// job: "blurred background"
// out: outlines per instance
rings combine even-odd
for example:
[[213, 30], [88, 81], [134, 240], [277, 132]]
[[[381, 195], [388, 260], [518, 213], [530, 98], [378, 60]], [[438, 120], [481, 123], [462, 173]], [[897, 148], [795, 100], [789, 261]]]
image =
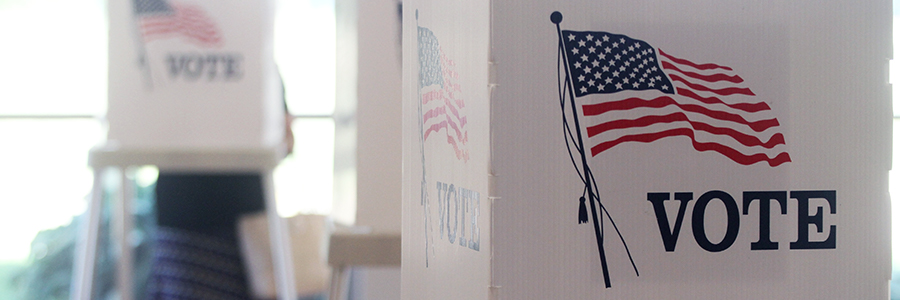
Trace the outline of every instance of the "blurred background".
[[[93, 175], [87, 166], [88, 150], [106, 138], [102, 120], [107, 104], [107, 17], [105, 0], [0, 0], [0, 103], [0, 217], [0, 299], [67, 299], [74, 237], [80, 215], [85, 211]], [[336, 25], [334, 0], [277, 0], [275, 54], [285, 85], [288, 108], [295, 117], [293, 127], [296, 143], [294, 154], [282, 162], [275, 172], [279, 213], [285, 217], [300, 213], [333, 215], [345, 223], [352, 223], [355, 216], [355, 198], [344, 196], [344, 204], [334, 204], [335, 137]], [[152, 229], [152, 192], [157, 170], [145, 166], [135, 175], [138, 191], [137, 228], [147, 230]], [[148, 239], [139, 239], [137, 257], [148, 247]], [[103, 273], [105, 260], [101, 258], [98, 272]], [[101, 246], [101, 256], [106, 254]]]

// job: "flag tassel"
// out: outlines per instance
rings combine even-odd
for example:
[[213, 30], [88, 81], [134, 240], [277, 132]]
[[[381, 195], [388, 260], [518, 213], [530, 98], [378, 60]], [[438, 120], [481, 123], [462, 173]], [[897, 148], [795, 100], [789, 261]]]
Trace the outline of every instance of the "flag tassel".
[[578, 218], [579, 216], [578, 223], [580, 224], [587, 223], [588, 221], [588, 215], [585, 202], [586, 201], [585, 197], [581, 196], [580, 199], [579, 211]]

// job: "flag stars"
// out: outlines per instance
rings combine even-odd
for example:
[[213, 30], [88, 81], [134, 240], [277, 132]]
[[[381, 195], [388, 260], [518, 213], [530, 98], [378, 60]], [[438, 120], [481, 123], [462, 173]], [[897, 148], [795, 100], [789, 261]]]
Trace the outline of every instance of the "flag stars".
[[587, 40], [589, 41], [593, 40], [594, 37], [592, 36], [594, 35], [588, 34], [586, 37]]
[[587, 91], [588, 91], [586, 87], [581, 87], [580, 90], [582, 94], [587, 93]]
[[598, 57], [602, 60], [606, 58], [606, 55], [602, 53], [600, 53]]
[[616, 83], [615, 85], [617, 89], [621, 90], [623, 87], [622, 83]]
[[596, 52], [596, 48], [594, 47], [590, 47], [589, 49], [588, 47], [589, 53], [594, 53]]
[[653, 66], [652, 68], [651, 66], [651, 71], [655, 72], [659, 69], [655, 66]]
[[618, 60], [622, 57], [618, 54], [616, 54], [615, 56], [614, 54], [614, 59], [617, 60]]
[[599, 39], [595, 41], [595, 45], [599, 47], [602, 43]]
[[614, 66], [615, 65], [615, 61], [613, 60], [609, 60], [609, 64], [610, 66]]
[[631, 73], [630, 72], [629, 77], [634, 78], [636, 77], [636, 74], [635, 73]]
[[608, 84], [611, 84], [613, 80], [611, 78], [607, 78], [603, 80]]
[[630, 66], [630, 62], [629, 61], [625, 61], [624, 64], [626, 66]]
[[578, 48], [574, 48], [571, 50], [573, 54], [579, 54], [579, 50]]
[[655, 83], [652, 81], [648, 83], [648, 86], [651, 87], [655, 87]]
[[595, 85], [595, 81], [594, 80], [590, 80], [589, 82], [588, 80], [588, 84], [589, 86], [593, 86]]
[[639, 88], [639, 84], [640, 83], [636, 82], [632, 84], [635, 89]]
[[612, 73], [614, 77], [618, 77], [620, 73], [619, 71], [615, 71]]
[[605, 34], [602, 38], [603, 41], [609, 41], [609, 37], [606, 35]]
[[597, 87], [598, 91], [601, 91], [605, 90], [605, 86], [601, 84], [598, 84]]
[[652, 62], [656, 60], [652, 57], [650, 57], [648, 58], [650, 62]]
[[619, 70], [624, 72], [626, 69], [626, 67], [624, 66], [620, 66]]
[[662, 89], [667, 91], [669, 88], [667, 85], [664, 85], [661, 87]]
[[639, 78], [638, 81], [642, 83], [646, 81], [645, 78], [641, 77], [643, 78]]
[[611, 53], [611, 51], [612, 49], [608, 47], [607, 47], [603, 50], [607, 53]]
[[599, 72], [594, 73], [595, 78], [599, 79], [602, 75], [602, 73], [598, 71]]
[[635, 47], [634, 49], [634, 46], [631, 46], [627, 49], [630, 51], [634, 51]]
[[609, 71], [609, 67], [607, 66], [603, 66], [602, 68], [603, 72], [607, 72]]
[[631, 82], [630, 81], [628, 78], [624, 78], [623, 81], [623, 83], [627, 84]]
[[573, 34], [570, 34], [568, 37], [569, 40], [572, 41], [577, 37]]
[[624, 44], [625, 43], [625, 39], [624, 38], [620, 38], [620, 43]]
[[584, 72], [587, 73], [591, 73], [592, 69], [591, 67], [587, 66], [584, 68]]
[[595, 67], [599, 67], [600, 62], [596, 60], [595, 60], [591, 62], [594, 68]]
[[575, 62], [574, 65], [577, 69], [580, 69], [582, 66], [581, 62]]
[[586, 42], [584, 40], [580, 40], [579, 42], [578, 40], [579, 47], [583, 47], [586, 46]]
[[640, 48], [641, 46], [641, 44], [637, 42], [634, 44], [635, 49], [636, 48]]
[[618, 48], [619, 43], [615, 42], [612, 44], [613, 48]]
[[585, 76], [584, 75], [580, 75], [578, 78], [579, 82], [583, 82], [585, 80]]
[[582, 55], [580, 58], [584, 61], [588, 61], [588, 56], [586, 55]]

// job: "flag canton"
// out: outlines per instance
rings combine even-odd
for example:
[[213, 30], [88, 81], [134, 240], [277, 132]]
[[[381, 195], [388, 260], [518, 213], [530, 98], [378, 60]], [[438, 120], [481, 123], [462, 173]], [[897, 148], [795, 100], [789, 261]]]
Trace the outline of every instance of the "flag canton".
[[170, 14], [174, 11], [169, 4], [164, 0], [134, 0], [134, 9], [135, 15], [163, 14]]
[[579, 97], [591, 94], [598, 94], [613, 93], [626, 90], [656, 90], [668, 94], [674, 94], [674, 87], [660, 66], [656, 52], [648, 43], [623, 35], [591, 31], [586, 32], [570, 31], [562, 31], [562, 36], [575, 95]]
[[418, 27], [418, 47], [420, 88], [425, 86], [436, 85], [443, 86], [444, 81], [442, 72], [440, 47], [437, 39], [431, 30], [422, 27]]

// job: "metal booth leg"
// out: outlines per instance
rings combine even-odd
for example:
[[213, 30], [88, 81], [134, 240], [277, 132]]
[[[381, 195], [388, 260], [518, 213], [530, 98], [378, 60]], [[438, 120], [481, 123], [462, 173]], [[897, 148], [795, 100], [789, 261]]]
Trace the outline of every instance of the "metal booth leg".
[[270, 232], [272, 253], [278, 299], [283, 300], [289, 300], [296, 299], [297, 293], [295, 287], [293, 261], [290, 246], [290, 241], [287, 229], [286, 224], [278, 214], [275, 198], [273, 177], [272, 170], [268, 169], [262, 177], [267, 218]]
[[100, 221], [100, 212], [102, 200], [102, 177], [104, 172], [104, 168], [93, 168], [94, 177], [92, 190], [85, 214], [81, 223], [76, 241], [76, 247], [75, 251], [72, 282], [70, 290], [70, 299], [77, 300], [90, 300], [92, 291], [93, 276], [95, 268], [95, 263], [98, 240], [98, 236]]
[[349, 285], [350, 267], [346, 265], [339, 265], [333, 267], [332, 276], [330, 286], [329, 296], [329, 300], [342, 300], [346, 299], [349, 289]]
[[130, 300], [134, 299], [134, 291], [133, 271], [134, 264], [133, 249], [130, 237], [133, 227], [134, 220], [133, 213], [133, 208], [134, 186], [132, 181], [128, 179], [129, 168], [122, 168], [120, 174], [120, 187], [117, 202], [116, 209], [113, 216], [113, 226], [118, 248], [119, 255], [117, 262], [118, 270], [116, 281], [121, 300]]

